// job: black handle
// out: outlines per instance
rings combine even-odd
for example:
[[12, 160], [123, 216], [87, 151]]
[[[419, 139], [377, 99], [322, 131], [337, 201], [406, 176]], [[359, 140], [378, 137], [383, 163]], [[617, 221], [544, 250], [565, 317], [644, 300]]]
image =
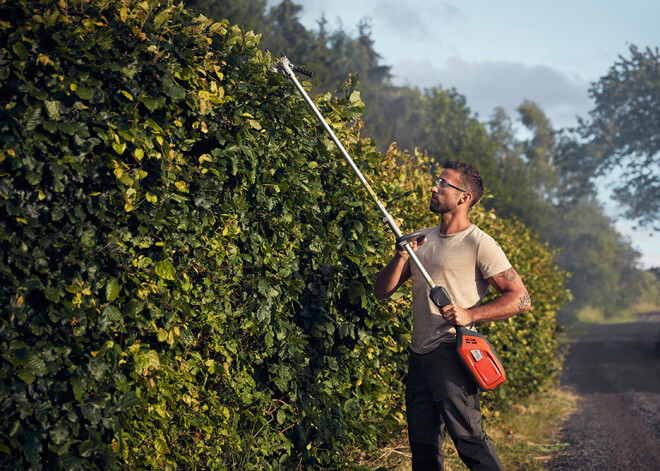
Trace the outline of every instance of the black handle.
[[292, 66], [292, 70], [295, 72], [299, 73], [306, 76], [311, 77], [313, 76], [313, 72], [310, 71], [302, 67], [298, 66]]
[[426, 237], [425, 230], [421, 230], [408, 234], [406, 234], [396, 238], [396, 244], [398, 248], [402, 248], [411, 240], [416, 238], [418, 243]]
[[453, 303], [446, 289], [442, 286], [434, 286], [430, 291], [429, 296], [434, 303], [439, 309]]

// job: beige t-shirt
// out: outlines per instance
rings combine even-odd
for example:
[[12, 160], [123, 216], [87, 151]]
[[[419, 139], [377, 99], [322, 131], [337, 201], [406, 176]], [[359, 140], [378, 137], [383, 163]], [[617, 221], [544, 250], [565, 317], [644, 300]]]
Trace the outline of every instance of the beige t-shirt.
[[[491, 237], [473, 224], [466, 229], [455, 234], [441, 235], [439, 226], [426, 229], [426, 242], [417, 250], [416, 254], [436, 285], [445, 287], [454, 304], [467, 309], [478, 306], [487, 292], [490, 284], [485, 280], [512, 267], [498, 243]], [[429, 297], [430, 288], [415, 265], [411, 262], [413, 302], [413, 326], [411, 350], [420, 354], [428, 353], [434, 349], [442, 342], [455, 342], [455, 328], [446, 322], [435, 305]]]

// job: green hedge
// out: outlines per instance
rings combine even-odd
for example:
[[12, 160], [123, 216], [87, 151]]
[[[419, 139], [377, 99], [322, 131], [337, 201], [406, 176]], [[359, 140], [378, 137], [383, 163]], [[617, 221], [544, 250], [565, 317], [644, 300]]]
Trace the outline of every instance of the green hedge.
[[[3, 419], [0, 429], [0, 467], [46, 469], [166, 468], [247, 469], [310, 467], [348, 468], [362, 450], [373, 449], [403, 422], [401, 401], [409, 321], [407, 297], [379, 304], [370, 293], [374, 277], [391, 252], [391, 241], [374, 208], [291, 84], [269, 70], [271, 58], [257, 49], [258, 38], [224, 22], [214, 23], [171, 4], [110, 0], [29, 2], [14, 0], [0, 2], [2, 45], [0, 111], [0, 297], [2, 301], [0, 395]], [[346, 128], [360, 116], [364, 106], [351, 83], [337, 102], [327, 95], [316, 100], [367, 175], [389, 182], [378, 186], [384, 194], [408, 191], [393, 183], [406, 181], [393, 152], [383, 158], [357, 128]], [[512, 381], [507, 394], [529, 391], [544, 377], [535, 370], [536, 348], [554, 342], [552, 316], [524, 319], [530, 349], [511, 348], [510, 360], [524, 366], [525, 378]], [[554, 269], [546, 250], [530, 235], [516, 260], [540, 277]], [[559, 277], [532, 292], [533, 302], [547, 313], [558, 307], [552, 293], [562, 290]], [[496, 345], [517, 344], [516, 320], [498, 327]]]

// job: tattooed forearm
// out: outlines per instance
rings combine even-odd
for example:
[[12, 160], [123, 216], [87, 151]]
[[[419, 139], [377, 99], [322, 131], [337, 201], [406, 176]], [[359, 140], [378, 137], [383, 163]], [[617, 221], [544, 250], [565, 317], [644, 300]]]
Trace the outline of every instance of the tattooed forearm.
[[513, 282], [515, 281], [516, 273], [513, 267], [499, 274], [498, 277], [502, 278], [509, 282]]
[[520, 299], [520, 301], [518, 306], [519, 310], [519, 313], [522, 313], [529, 309], [531, 305], [531, 300], [529, 295], [527, 291], [526, 290], [524, 294]]

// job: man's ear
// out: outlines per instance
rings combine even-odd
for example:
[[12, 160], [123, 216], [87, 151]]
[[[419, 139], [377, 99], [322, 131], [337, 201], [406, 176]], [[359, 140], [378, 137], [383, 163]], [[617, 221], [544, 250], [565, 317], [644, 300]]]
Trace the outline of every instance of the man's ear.
[[466, 191], [462, 193], [459, 199], [459, 203], [464, 204], [468, 204], [468, 206], [470, 205], [473, 199], [473, 196], [471, 192], [467, 191]]

